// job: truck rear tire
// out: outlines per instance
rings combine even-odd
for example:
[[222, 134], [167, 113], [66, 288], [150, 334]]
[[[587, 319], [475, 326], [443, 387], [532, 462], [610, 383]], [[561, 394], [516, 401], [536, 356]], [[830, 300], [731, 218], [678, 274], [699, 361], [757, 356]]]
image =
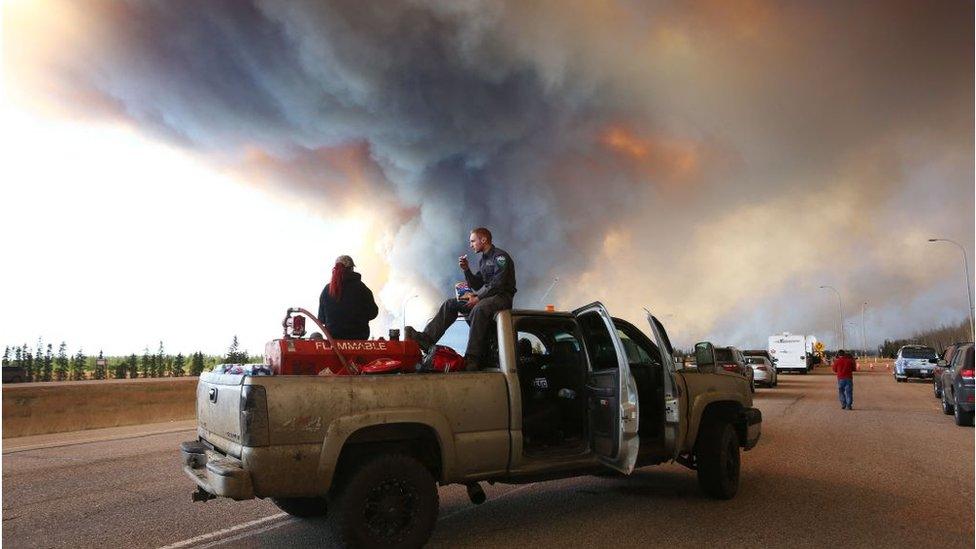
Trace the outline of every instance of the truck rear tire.
[[708, 496], [718, 499], [731, 499], [737, 492], [740, 473], [740, 454], [738, 437], [732, 424], [724, 420], [712, 420], [703, 425], [696, 446], [696, 458], [698, 478], [700, 487]]
[[336, 486], [331, 497], [329, 518], [333, 531], [346, 547], [376, 547], [415, 548], [422, 547], [430, 537], [438, 517], [439, 501], [436, 483], [429, 470], [419, 461], [413, 457], [401, 454], [380, 454], [352, 468], [343, 482]]
[[311, 518], [325, 516], [327, 513], [327, 500], [324, 498], [308, 497], [297, 497], [293, 498], [272, 498], [272, 502], [280, 509], [290, 515], [301, 518]]

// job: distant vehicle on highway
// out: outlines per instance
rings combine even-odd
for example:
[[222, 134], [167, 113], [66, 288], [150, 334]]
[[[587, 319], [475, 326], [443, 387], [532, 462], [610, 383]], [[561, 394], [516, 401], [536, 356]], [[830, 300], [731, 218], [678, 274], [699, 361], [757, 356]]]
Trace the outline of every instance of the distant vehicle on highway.
[[795, 372], [805, 374], [810, 370], [811, 364], [807, 350], [808, 337], [784, 332], [777, 335], [770, 336], [768, 340], [768, 352], [775, 360], [775, 366], [778, 372]]
[[755, 384], [753, 369], [747, 365], [745, 357], [740, 350], [733, 346], [727, 347], [715, 347], [716, 364], [720, 366], [725, 370], [743, 375], [749, 381], [750, 389], [754, 391]]
[[778, 383], [778, 375], [773, 364], [768, 358], [761, 356], [745, 356], [745, 360], [752, 370], [754, 375], [753, 379], [755, 384], [761, 384], [767, 387], [775, 387]]
[[953, 414], [956, 425], [962, 425], [972, 426], [974, 421], [974, 411], [976, 407], [974, 399], [974, 346], [971, 342], [960, 347], [954, 354], [952, 363], [946, 367], [942, 375], [942, 409], [945, 414]]
[[27, 377], [26, 367], [18, 366], [2, 366], [2, 383], [18, 383], [26, 381]]
[[893, 376], [897, 382], [905, 382], [911, 378], [922, 379], [932, 378], [934, 368], [938, 363], [938, 357], [934, 348], [920, 345], [907, 345], [899, 348], [894, 365]]
[[935, 398], [941, 398], [942, 394], [942, 375], [944, 371], [952, 361], [956, 351], [968, 342], [958, 342], [946, 347], [941, 357], [933, 368], [933, 390]]

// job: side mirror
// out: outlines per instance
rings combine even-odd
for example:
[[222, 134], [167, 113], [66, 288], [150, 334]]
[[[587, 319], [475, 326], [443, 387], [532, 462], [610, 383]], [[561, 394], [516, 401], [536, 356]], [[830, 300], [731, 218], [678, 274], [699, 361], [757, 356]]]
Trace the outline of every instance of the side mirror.
[[714, 367], [716, 362], [714, 347], [710, 342], [700, 342], [695, 345], [695, 355], [698, 368], [702, 368], [703, 366], [710, 367]]

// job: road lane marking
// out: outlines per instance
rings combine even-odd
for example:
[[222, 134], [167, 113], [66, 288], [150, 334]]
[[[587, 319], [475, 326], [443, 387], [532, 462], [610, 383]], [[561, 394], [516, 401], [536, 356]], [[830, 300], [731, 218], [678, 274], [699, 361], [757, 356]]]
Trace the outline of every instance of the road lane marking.
[[295, 522], [299, 519], [290, 516], [289, 518], [278, 523], [271, 524], [255, 530], [246, 531], [231, 537], [221, 538], [195, 548], [196, 549], [206, 549], [223, 545], [261, 534]]
[[267, 523], [284, 517], [288, 517], [288, 514], [283, 512], [226, 528], [181, 541], [159, 548], [160, 549], [175, 549], [192, 546], [192, 545], [210, 541], [222, 536], [244, 529]]

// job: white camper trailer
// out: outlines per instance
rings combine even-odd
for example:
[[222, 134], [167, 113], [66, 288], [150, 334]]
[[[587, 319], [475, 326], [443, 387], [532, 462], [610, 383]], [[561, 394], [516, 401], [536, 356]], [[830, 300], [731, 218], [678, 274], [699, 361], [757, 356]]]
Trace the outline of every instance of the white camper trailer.
[[768, 352], [776, 360], [775, 365], [777, 372], [796, 372], [806, 374], [808, 370], [807, 338], [802, 335], [797, 335], [786, 332], [768, 337]]

